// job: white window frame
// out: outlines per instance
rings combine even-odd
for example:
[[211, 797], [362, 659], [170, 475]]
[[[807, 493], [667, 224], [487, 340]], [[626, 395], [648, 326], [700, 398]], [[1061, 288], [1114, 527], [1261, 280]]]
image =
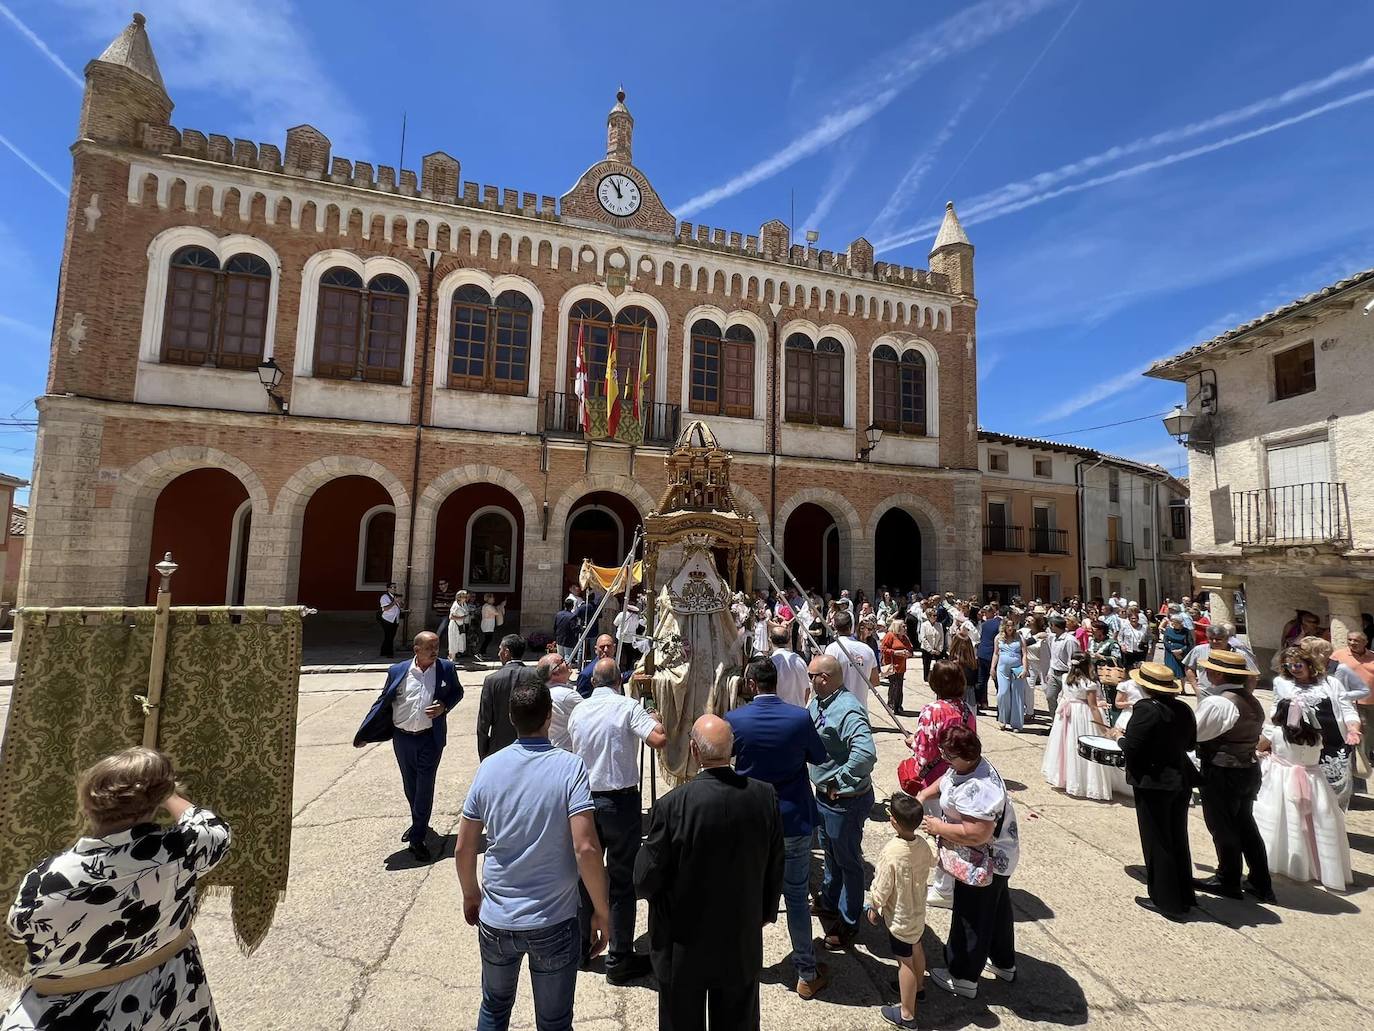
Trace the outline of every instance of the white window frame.
[[[244, 520], [251, 515], [252, 505], [251, 499], [245, 499], [236, 510], [231, 521], [231, 534], [225, 595], [225, 605], [231, 606], [236, 604], [233, 596], [239, 566], [243, 558], [244, 552], [250, 542], [246, 537], [251, 537], [251, 527], [248, 535], [243, 534]], [[240, 604], [246, 603], [246, 598]]]
[[787, 362], [789, 357], [786, 342], [793, 333], [802, 333], [810, 338], [814, 347], [826, 336], [835, 338], [844, 347], [844, 394], [842, 427], [816, 424], [815, 429], [828, 431], [853, 430], [856, 425], [857, 403], [857, 344], [851, 333], [839, 326], [833, 324], [819, 325], [807, 319], [794, 319], [779, 329], [777, 346], [781, 361], [778, 395], [775, 399], [779, 422], [791, 427], [808, 427], [808, 423], [786, 422], [785, 391]]
[[[385, 591], [387, 583], [369, 583], [364, 580], [366, 559], [367, 530], [372, 519], [378, 514], [387, 513], [395, 514], [395, 507], [390, 504], [381, 504], [368, 509], [360, 519], [356, 560], [355, 589], [360, 592], [371, 591]], [[393, 578], [395, 574], [394, 568], [392, 574]]]
[[[148, 269], [139, 346], [139, 361], [162, 365], [161, 356], [171, 258], [176, 252], [187, 246], [201, 247], [216, 255], [222, 267], [227, 259], [239, 253], [250, 253], [263, 259], [269, 266], [270, 278], [262, 361], [274, 356], [276, 319], [281, 268], [280, 258], [272, 247], [260, 239], [244, 234], [233, 234], [222, 237], [196, 226], [179, 226], [165, 230], [153, 238], [147, 249]], [[256, 376], [256, 369], [222, 369], [217, 371]]]
[[302, 271], [294, 375], [301, 378], [317, 379], [313, 371], [320, 285], [323, 274], [334, 267], [346, 268], [358, 274], [366, 285], [377, 275], [392, 274], [406, 282], [408, 293], [406, 335], [401, 384], [367, 383], [362, 385], [395, 389], [410, 388], [413, 379], [418, 301], [421, 287], [417, 272], [408, 264], [390, 256], [378, 255], [363, 259], [353, 252], [341, 249], [331, 249], [315, 253], [306, 260]]
[[[537, 286], [530, 279], [510, 274], [492, 276], [480, 269], [464, 268], [448, 273], [437, 287], [435, 321], [437, 326], [434, 356], [433, 385], [436, 389], [449, 390], [456, 394], [486, 394], [482, 391], [454, 390], [449, 387], [453, 296], [464, 285], [476, 285], [485, 290], [494, 301], [502, 293], [512, 290], [523, 295], [532, 304], [528, 379], [525, 397], [537, 399], [540, 395], [540, 380], [541, 348], [543, 333], [544, 299]], [[513, 395], [491, 392], [491, 397], [508, 397]]]
[[[721, 308], [711, 305], [699, 305], [688, 312], [683, 320], [681, 394], [680, 401], [681, 411], [692, 418], [708, 418], [712, 421], [751, 423], [762, 421], [767, 417], [767, 369], [769, 338], [768, 328], [761, 318], [751, 312], [737, 310], [727, 313]], [[722, 415], [702, 416], [691, 412], [690, 407], [692, 327], [701, 319], [713, 320], [721, 329], [722, 335], [735, 325], [743, 325], [755, 335], [753, 417], [749, 419]]]
[[[489, 592], [512, 592], [515, 586], [520, 536], [517, 521], [509, 510], [499, 505], [489, 505], [475, 510], [468, 519], [465, 531], [463, 585], [470, 593], [474, 591]], [[511, 535], [511, 543], [508, 581], [502, 583], [475, 583], [471, 577], [472, 553], [472, 541], [474, 525], [479, 517], [494, 513], [503, 516], [510, 525]]]
[[922, 338], [886, 334], [873, 341], [868, 351], [869, 405], [868, 425], [875, 421], [874, 412], [875, 384], [873, 379], [875, 368], [874, 354], [880, 346], [888, 345], [896, 351], [899, 363], [907, 351], [917, 351], [924, 357], [926, 370], [926, 433], [924, 437], [902, 434], [895, 436], [908, 436], [912, 439], [936, 439], [940, 436], [939, 387], [939, 357], [936, 348], [928, 341]]
[[617, 541], [617, 553], [623, 556], [625, 545], [625, 529], [623, 521], [609, 506], [592, 503], [580, 506], [569, 513], [564, 525], [564, 564], [579, 560], [569, 555], [568, 550], [570, 544], [571, 526], [577, 517], [587, 511], [599, 511], [607, 513], [616, 524], [618, 536]]

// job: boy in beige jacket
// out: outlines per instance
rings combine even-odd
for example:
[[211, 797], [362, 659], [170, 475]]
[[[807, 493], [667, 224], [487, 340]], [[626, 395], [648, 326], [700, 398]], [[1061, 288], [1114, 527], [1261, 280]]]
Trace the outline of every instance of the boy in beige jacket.
[[925, 970], [924, 952], [920, 943], [924, 931], [927, 884], [934, 861], [933, 849], [919, 833], [924, 808], [917, 798], [898, 791], [889, 801], [890, 823], [897, 835], [881, 850], [865, 905], [869, 922], [876, 925], [880, 918], [886, 923], [890, 946], [898, 964], [899, 1005], [881, 1007], [880, 1014], [890, 1023], [901, 1028], [915, 1028], [918, 995]]

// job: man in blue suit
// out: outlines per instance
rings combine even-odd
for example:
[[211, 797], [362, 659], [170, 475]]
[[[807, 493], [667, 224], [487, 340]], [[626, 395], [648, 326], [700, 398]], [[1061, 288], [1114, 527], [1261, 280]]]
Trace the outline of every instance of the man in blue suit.
[[734, 733], [735, 769], [741, 775], [772, 784], [776, 791], [784, 834], [784, 872], [783, 889], [794, 962], [798, 977], [797, 992], [802, 999], [811, 999], [829, 983], [828, 968], [816, 962], [808, 897], [812, 835], [819, 815], [808, 775], [808, 764], [825, 762], [828, 754], [807, 710], [780, 700], [777, 694], [777, 669], [770, 659], [758, 659], [746, 666], [744, 692], [753, 701], [724, 715]]
[[404, 791], [411, 810], [411, 825], [402, 837], [412, 855], [422, 863], [433, 858], [427, 843], [438, 766], [446, 740], [446, 715], [464, 696], [453, 662], [438, 658], [439, 638], [427, 630], [414, 637], [414, 659], [395, 663], [388, 671], [384, 687], [355, 735], [354, 747], [391, 739], [401, 774]]

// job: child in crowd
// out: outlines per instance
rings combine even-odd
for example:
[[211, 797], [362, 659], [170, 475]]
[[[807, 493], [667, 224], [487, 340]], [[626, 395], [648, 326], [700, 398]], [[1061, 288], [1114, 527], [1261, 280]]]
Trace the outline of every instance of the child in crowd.
[[903, 792], [896, 792], [889, 801], [890, 823], [897, 835], [884, 846], [879, 856], [865, 906], [869, 922], [876, 925], [880, 919], [886, 923], [890, 946], [898, 964], [899, 1004], [881, 1007], [880, 1013], [889, 1023], [902, 1028], [917, 1028], [916, 1010], [925, 969], [925, 959], [921, 941], [924, 930], [927, 883], [935, 859], [931, 847], [918, 833], [923, 817], [923, 803]]
[[1352, 883], [1351, 862], [1345, 816], [1335, 793], [1319, 764], [1323, 737], [1314, 710], [1304, 707], [1297, 698], [1281, 698], [1275, 705], [1271, 725], [1266, 727], [1260, 745], [1263, 781], [1252, 812], [1264, 843], [1271, 871], [1301, 883], [1319, 880], [1328, 891], [1345, 892]]
[[1112, 799], [1114, 785], [1113, 768], [1092, 762], [1079, 754], [1077, 748], [1079, 738], [1085, 736], [1107, 736], [1109, 731], [1100, 703], [1099, 685], [1094, 678], [1090, 655], [1081, 652], [1071, 659], [1069, 672], [1065, 677], [1058, 710], [1052, 714], [1052, 729], [1042, 764], [1042, 773], [1048, 783], [1073, 797], [1107, 801]]

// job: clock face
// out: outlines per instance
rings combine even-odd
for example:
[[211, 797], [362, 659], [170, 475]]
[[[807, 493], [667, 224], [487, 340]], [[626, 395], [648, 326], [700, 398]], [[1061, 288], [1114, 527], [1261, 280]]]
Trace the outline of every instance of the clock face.
[[612, 173], [602, 178], [597, 189], [597, 196], [602, 207], [610, 214], [621, 217], [632, 215], [639, 209], [642, 200], [639, 187], [632, 179], [622, 173]]

